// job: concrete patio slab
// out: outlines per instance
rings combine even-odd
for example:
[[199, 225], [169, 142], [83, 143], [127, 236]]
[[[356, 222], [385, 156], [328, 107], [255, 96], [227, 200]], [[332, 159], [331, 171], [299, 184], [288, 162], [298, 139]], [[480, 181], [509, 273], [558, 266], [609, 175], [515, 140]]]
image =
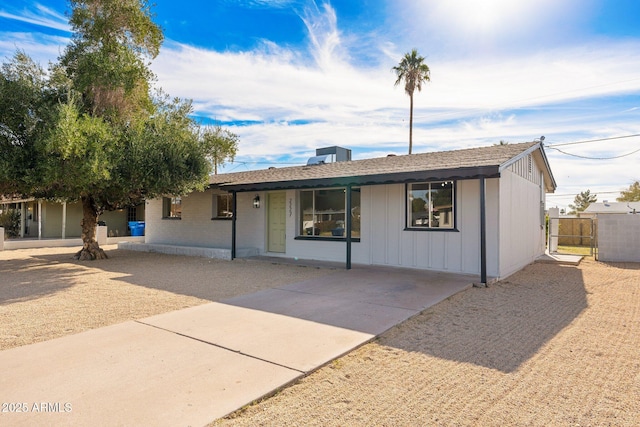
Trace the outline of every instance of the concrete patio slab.
[[415, 270], [358, 267], [319, 278], [151, 317], [0, 352], [0, 364], [3, 368], [0, 384], [3, 402], [25, 403], [23, 413], [0, 413], [0, 425], [152, 425], [157, 426], [204, 425], [270, 393], [353, 349], [430, 306], [470, 286], [475, 278], [471, 276], [441, 274]]
[[259, 310], [255, 310], [218, 303], [211, 303], [141, 320], [146, 324], [167, 330], [281, 366], [285, 366], [303, 373], [309, 372], [371, 339], [374, 335]]
[[546, 253], [537, 258], [535, 262], [547, 263], [551, 263], [578, 266], [584, 257], [583, 255], [568, 254], [564, 254], [552, 253], [546, 252]]
[[150, 425], [157, 426], [204, 425], [238, 408], [240, 403], [257, 399], [300, 376], [300, 372], [249, 357], [195, 340], [136, 322], [127, 322], [120, 324], [40, 343], [12, 349], [0, 352], [0, 364], [3, 368], [0, 383], [2, 401], [22, 404], [23, 413], [0, 413], [0, 425], [24, 426], [45, 425], [87, 426], [92, 425]]
[[271, 289], [230, 299], [225, 301], [226, 304], [274, 313], [359, 332], [372, 336], [377, 335], [416, 314], [415, 310], [379, 304], [373, 304], [327, 295], [319, 295], [285, 289]]
[[357, 267], [351, 270], [347, 270], [319, 279], [292, 284], [280, 289], [284, 289], [321, 295], [330, 295], [334, 297], [352, 301], [403, 308], [413, 310], [421, 310], [447, 298], [455, 293], [468, 287], [477, 280], [477, 276], [433, 272], [400, 268], [382, 267]]

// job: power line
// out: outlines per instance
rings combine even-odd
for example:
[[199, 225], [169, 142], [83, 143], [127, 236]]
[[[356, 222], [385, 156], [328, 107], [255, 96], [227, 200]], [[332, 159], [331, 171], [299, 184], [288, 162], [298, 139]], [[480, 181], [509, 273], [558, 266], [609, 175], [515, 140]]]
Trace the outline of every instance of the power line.
[[632, 135], [628, 135], [612, 137], [596, 139], [581, 141], [571, 142], [567, 143], [549, 144], [545, 144], [546, 147], [552, 148], [560, 146], [574, 145], [578, 144], [582, 144], [586, 143], [603, 141], [619, 139], [627, 138], [636, 137], [640, 136], [640, 134], [630, 134]]
[[609, 160], [621, 158], [629, 156], [634, 154], [640, 152], [640, 149], [635, 150], [629, 153], [621, 155], [609, 157], [592, 157], [584, 156], [568, 153], [564, 151], [554, 147], [548, 147], [566, 155], [583, 159], [594, 160]]

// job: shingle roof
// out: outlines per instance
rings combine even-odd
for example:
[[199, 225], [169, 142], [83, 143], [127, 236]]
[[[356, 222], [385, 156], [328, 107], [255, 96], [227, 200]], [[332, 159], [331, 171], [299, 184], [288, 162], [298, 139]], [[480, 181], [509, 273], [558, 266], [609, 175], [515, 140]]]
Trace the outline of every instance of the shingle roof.
[[523, 155], [542, 148], [539, 142], [498, 145], [476, 148], [384, 157], [306, 166], [286, 167], [215, 175], [211, 176], [210, 184], [229, 190], [242, 191], [254, 191], [271, 189], [302, 188], [334, 185], [369, 185], [386, 183], [441, 179], [468, 179], [481, 177], [498, 177], [502, 167]]

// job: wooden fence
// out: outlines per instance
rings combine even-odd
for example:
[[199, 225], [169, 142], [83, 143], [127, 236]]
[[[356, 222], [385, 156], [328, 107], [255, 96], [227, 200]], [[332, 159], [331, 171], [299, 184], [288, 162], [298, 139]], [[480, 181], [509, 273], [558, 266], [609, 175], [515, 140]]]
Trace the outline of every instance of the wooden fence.
[[597, 235], [597, 221], [587, 218], [559, 218], [558, 245], [571, 246], [580, 246], [591, 247], [593, 243], [592, 241]]

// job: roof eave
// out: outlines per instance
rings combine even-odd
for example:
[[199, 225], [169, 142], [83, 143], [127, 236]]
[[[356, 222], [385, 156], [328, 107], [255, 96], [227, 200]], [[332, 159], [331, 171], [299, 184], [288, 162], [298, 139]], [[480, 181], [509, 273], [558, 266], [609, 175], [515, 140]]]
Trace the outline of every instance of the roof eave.
[[449, 169], [432, 170], [392, 173], [338, 177], [319, 178], [289, 181], [281, 181], [257, 183], [231, 184], [219, 184], [219, 188], [229, 191], [243, 192], [254, 191], [279, 190], [309, 188], [349, 186], [360, 186], [405, 183], [421, 181], [456, 180], [476, 179], [481, 177], [488, 178], [500, 177], [499, 166], [478, 166]]

